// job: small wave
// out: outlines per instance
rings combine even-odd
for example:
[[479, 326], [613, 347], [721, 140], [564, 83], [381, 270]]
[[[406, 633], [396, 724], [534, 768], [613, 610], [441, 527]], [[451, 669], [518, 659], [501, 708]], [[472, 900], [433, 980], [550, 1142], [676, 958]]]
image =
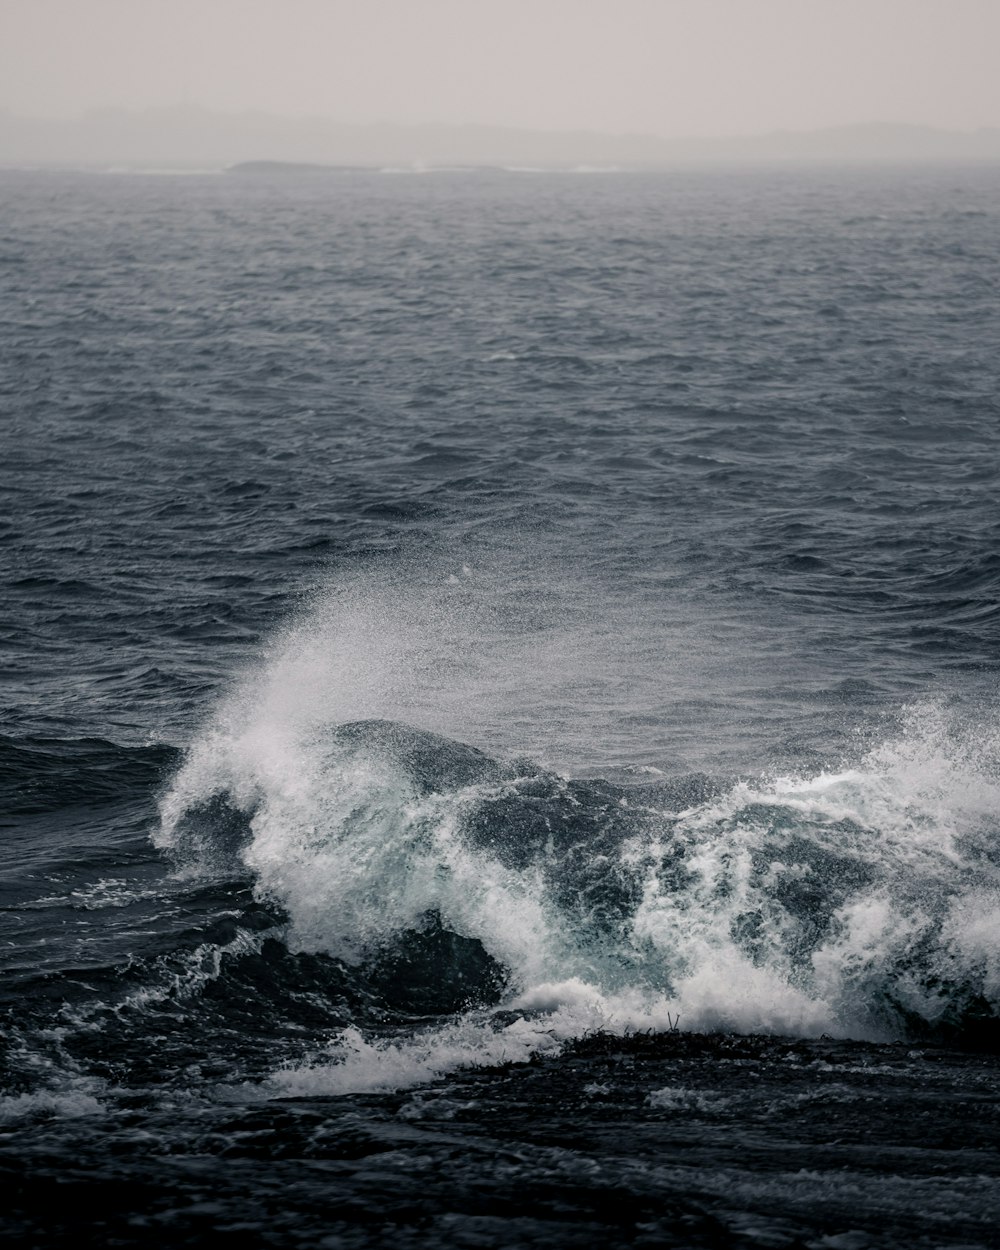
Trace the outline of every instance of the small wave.
[[116, 878], [102, 878], [64, 893], [40, 897], [18, 905], [18, 910], [44, 910], [53, 906], [63, 906], [82, 911], [94, 911], [129, 908], [136, 902], [162, 898], [162, 888], [159, 884], [141, 887], [128, 879]]
[[560, 985], [541, 986], [513, 1000], [510, 1012], [497, 1014], [472, 1013], [399, 1039], [367, 1039], [358, 1028], [345, 1029], [332, 1038], [324, 1055], [277, 1072], [261, 1088], [266, 1095], [307, 1096], [398, 1090], [432, 1082], [458, 1069], [523, 1063], [541, 1054], [557, 1054], [569, 1043], [594, 1032], [624, 1034], [635, 1028], [668, 1028], [671, 1017], [668, 1004], [643, 1004], [638, 996], [606, 997], [577, 979]]
[[0, 805], [10, 814], [28, 814], [53, 811], [79, 803], [93, 804], [117, 798], [137, 790], [146, 791], [164, 779], [179, 760], [179, 751], [164, 745], [126, 747], [95, 738], [66, 739], [0, 736]]

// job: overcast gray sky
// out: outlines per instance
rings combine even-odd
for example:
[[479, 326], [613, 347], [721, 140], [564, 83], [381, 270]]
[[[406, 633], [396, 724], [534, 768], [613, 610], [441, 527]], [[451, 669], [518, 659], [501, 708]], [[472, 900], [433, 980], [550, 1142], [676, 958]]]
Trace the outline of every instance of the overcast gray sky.
[[95, 107], [197, 104], [228, 111], [261, 110], [282, 115], [319, 115], [345, 121], [475, 122], [543, 129], [581, 128], [612, 132], [638, 131], [667, 136], [745, 134], [781, 128], [804, 129], [868, 121], [916, 122], [957, 129], [1000, 125], [1000, 0], [0, 0], [0, 106], [25, 114], [67, 117]]

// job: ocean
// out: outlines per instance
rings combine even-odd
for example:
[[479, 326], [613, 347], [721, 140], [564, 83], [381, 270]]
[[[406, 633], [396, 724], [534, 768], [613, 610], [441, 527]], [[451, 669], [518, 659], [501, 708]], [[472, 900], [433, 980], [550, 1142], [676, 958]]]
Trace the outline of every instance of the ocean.
[[0, 399], [2, 406], [0, 809], [4, 852], [0, 912], [0, 1222], [10, 1246], [513, 1247], [984, 1247], [998, 1244], [1000, 989], [1000, 168], [935, 166], [572, 171], [486, 169], [172, 174], [0, 170]]

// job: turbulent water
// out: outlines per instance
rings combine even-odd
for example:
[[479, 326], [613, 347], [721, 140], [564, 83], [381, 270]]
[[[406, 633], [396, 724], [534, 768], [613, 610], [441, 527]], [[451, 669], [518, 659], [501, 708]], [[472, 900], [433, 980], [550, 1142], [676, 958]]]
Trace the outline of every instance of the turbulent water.
[[3, 1219], [14, 1244], [508, 1245], [989, 1246], [1000, 1218], [996, 1058], [1000, 1045], [1000, 405], [1000, 171], [947, 168], [574, 174], [487, 171], [164, 177], [12, 170], [0, 174], [2, 403], [0, 814], [3, 824], [0, 1170], [13, 1195]]

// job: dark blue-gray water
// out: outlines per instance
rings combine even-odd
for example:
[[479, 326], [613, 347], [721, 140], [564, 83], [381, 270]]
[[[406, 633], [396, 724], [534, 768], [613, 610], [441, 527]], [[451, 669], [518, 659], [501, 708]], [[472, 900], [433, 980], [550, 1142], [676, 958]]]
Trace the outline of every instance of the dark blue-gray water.
[[0, 1169], [13, 1194], [5, 1218], [15, 1245], [531, 1245], [988, 1246], [1000, 1221], [996, 1060], [1000, 1030], [1000, 507], [1000, 169], [941, 167], [577, 174], [492, 171], [166, 176], [4, 170], [0, 175], [0, 401], [2, 408], [0, 815], [3, 830]]

